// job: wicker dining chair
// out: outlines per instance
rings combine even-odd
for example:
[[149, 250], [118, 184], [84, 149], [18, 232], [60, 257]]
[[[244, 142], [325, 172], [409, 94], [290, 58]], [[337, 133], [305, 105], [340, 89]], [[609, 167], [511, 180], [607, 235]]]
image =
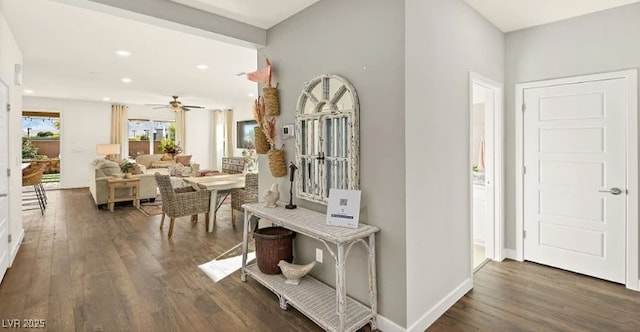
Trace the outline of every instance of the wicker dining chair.
[[35, 196], [27, 195], [23, 194], [23, 206], [27, 206], [35, 203], [36, 200], [40, 208], [42, 216], [46, 208], [47, 203], [46, 198], [46, 193], [42, 184], [41, 181], [44, 171], [44, 167], [35, 165], [32, 165], [23, 170], [22, 179], [22, 187], [32, 186], [34, 190]]
[[[49, 167], [50, 163], [50, 159], [39, 159], [37, 160], [33, 160], [31, 161], [31, 165], [39, 167], [42, 171], [43, 173], [43, 177]], [[47, 194], [44, 186], [41, 180], [39, 184], [40, 191], [44, 200], [44, 203], [46, 207], [47, 201]]]
[[191, 187], [173, 188], [169, 175], [162, 175], [156, 172], [155, 177], [161, 195], [163, 215], [161, 220], [160, 229], [164, 226], [165, 215], [170, 217], [170, 224], [168, 237], [171, 238], [173, 231], [175, 219], [180, 217], [192, 215], [192, 220], [197, 220], [198, 213], [205, 213], [205, 226], [207, 230], [209, 226], [210, 198], [211, 193], [207, 190], [196, 190]]
[[259, 197], [258, 192], [258, 173], [247, 173], [245, 176], [245, 187], [238, 189], [233, 189], [231, 192], [232, 221], [233, 226], [236, 224], [236, 211], [244, 212], [242, 205], [246, 203], [254, 203], [258, 202]]

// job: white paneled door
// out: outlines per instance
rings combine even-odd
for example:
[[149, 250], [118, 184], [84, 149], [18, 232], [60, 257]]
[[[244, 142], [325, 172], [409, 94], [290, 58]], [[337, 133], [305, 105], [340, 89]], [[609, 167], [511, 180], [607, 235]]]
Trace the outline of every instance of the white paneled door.
[[628, 110], [626, 83], [624, 79], [607, 79], [585, 82], [524, 89], [524, 183], [524, 259], [620, 283], [625, 283], [626, 223], [626, 118]]
[[9, 156], [8, 151], [9, 145], [8, 143], [9, 133], [8, 119], [9, 115], [7, 111], [8, 100], [8, 87], [0, 80], [0, 170], [0, 281], [1, 281], [8, 267], [10, 254], [9, 243], [8, 239], [9, 235], [9, 220], [8, 216], [9, 204], [8, 190], [9, 186], [8, 179]]

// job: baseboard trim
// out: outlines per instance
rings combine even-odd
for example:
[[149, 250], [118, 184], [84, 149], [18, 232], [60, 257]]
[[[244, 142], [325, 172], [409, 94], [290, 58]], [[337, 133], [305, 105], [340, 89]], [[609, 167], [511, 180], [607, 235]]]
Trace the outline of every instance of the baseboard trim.
[[503, 250], [504, 256], [506, 259], [517, 260], [517, 254], [515, 250], [513, 249], [504, 248]]
[[384, 316], [378, 315], [377, 318], [378, 328], [380, 331], [387, 332], [404, 332], [407, 330]]
[[473, 286], [472, 279], [468, 278], [446, 296], [408, 328], [407, 331], [424, 331], [432, 324], [469, 291]]
[[16, 245], [11, 249], [11, 254], [9, 262], [9, 267], [11, 267], [12, 266], [15, 259], [23, 241], [24, 237], [24, 230], [23, 227], [15, 240], [16, 241]]

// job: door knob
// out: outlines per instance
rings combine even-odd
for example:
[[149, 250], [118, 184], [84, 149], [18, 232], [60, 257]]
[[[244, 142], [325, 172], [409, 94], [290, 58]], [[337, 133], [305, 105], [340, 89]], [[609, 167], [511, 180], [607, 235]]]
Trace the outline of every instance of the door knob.
[[607, 193], [611, 193], [613, 195], [620, 195], [622, 192], [623, 191], [619, 188], [614, 187], [609, 190], [599, 190], [599, 192]]

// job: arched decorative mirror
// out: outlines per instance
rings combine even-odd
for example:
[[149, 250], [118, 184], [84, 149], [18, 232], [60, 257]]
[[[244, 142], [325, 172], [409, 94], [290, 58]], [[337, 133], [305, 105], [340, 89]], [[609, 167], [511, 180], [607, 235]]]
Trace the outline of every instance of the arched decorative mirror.
[[329, 189], [359, 189], [359, 103], [355, 89], [345, 78], [330, 74], [325, 74], [317, 77], [306, 84], [299, 97], [297, 105], [296, 122], [296, 162], [299, 168], [296, 181], [297, 196], [306, 200], [327, 205]]

